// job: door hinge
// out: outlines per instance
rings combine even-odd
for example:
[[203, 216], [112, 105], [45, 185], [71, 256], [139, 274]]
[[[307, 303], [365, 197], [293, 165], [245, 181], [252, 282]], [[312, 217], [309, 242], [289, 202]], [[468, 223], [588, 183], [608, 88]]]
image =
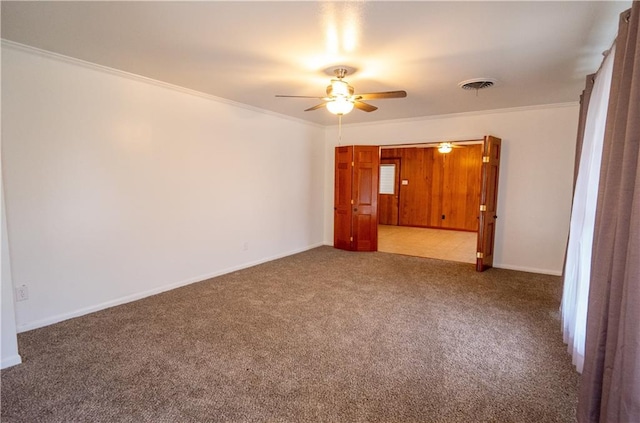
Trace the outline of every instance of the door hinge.
[[354, 166], [354, 161], [352, 161], [352, 163], [351, 164], [353, 168]]
[[482, 252], [477, 252], [476, 257], [479, 258], [483, 258], [484, 256]]
[[350, 242], [353, 242], [353, 237], [350, 237]]
[[483, 156], [482, 158], [482, 162], [485, 163], [489, 163], [490, 159], [490, 157], [488, 156]]
[[352, 198], [351, 200], [351, 204], [353, 205], [354, 204], [354, 200]]
[[480, 205], [480, 211], [482, 212], [487, 211], [487, 206], [485, 205]]

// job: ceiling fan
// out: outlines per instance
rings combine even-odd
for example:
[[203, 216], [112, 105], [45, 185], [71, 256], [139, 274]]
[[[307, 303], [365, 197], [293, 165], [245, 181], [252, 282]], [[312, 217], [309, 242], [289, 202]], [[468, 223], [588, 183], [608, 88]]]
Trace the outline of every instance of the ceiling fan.
[[354, 94], [354, 88], [350, 85], [344, 79], [348, 72], [347, 67], [338, 67], [333, 70], [335, 77], [327, 87], [326, 90], [327, 95], [324, 97], [304, 96], [282, 95], [276, 95], [276, 97], [307, 98], [314, 98], [323, 100], [323, 102], [307, 109], [304, 111], [310, 111], [319, 109], [325, 106], [332, 114], [341, 115], [349, 113], [354, 107], [365, 112], [372, 112], [378, 109], [377, 107], [364, 102], [363, 100], [373, 100], [395, 98], [403, 98], [407, 96], [407, 92], [402, 90], [396, 91], [376, 92], [372, 93]]
[[465, 147], [461, 145], [457, 145], [451, 142], [442, 142], [437, 145], [433, 147], [437, 147], [439, 152], [444, 154], [449, 153], [455, 148], [463, 148]]
[[448, 141], [443, 141], [436, 143], [431, 143], [423, 146], [426, 148], [437, 148], [439, 152], [444, 154], [449, 153], [454, 149], [465, 148], [469, 145], [465, 144], [457, 144], [456, 142]]

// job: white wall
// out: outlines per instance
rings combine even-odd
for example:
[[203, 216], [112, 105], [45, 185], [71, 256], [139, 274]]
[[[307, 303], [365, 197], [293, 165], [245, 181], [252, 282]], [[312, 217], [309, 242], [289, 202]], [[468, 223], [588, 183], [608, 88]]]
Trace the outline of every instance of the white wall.
[[323, 244], [324, 127], [253, 110], [106, 69], [3, 44], [2, 68], [3, 160], [8, 229], [14, 285], [28, 285], [29, 300], [16, 303], [17, 331], [30, 329], [303, 250]]
[[[579, 107], [577, 103], [533, 108], [504, 110], [482, 113], [472, 113], [369, 124], [343, 125], [341, 145], [360, 144], [381, 145], [452, 140], [480, 139], [485, 135], [494, 135], [503, 139], [499, 189], [498, 215], [494, 263], [495, 267], [561, 275], [568, 233], [572, 193], [574, 154]], [[337, 127], [327, 131], [325, 182], [325, 244], [333, 245], [333, 173], [334, 149], [338, 141]], [[348, 122], [348, 115], [342, 120]]]

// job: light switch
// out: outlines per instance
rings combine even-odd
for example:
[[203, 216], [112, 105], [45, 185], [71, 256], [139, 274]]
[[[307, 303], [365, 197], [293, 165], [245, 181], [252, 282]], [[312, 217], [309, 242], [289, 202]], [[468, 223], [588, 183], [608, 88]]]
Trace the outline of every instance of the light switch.
[[409, 181], [407, 180], [402, 180], [402, 185], [408, 185], [409, 183]]

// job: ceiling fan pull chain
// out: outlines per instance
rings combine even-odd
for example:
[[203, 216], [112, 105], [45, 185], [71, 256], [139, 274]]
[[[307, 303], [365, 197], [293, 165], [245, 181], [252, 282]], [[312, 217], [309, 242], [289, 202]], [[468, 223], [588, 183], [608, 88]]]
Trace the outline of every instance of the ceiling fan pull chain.
[[339, 116], [338, 114], [339, 124], [339, 133], [338, 142], [338, 146], [341, 146], [342, 135], [341, 130], [341, 126], [342, 114], [340, 114]]

